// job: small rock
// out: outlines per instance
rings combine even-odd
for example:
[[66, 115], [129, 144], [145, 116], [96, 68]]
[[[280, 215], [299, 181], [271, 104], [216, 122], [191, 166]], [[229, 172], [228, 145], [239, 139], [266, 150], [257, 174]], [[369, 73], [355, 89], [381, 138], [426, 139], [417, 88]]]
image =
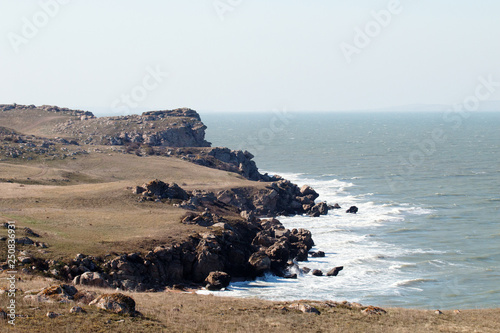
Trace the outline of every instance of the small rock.
[[294, 303], [290, 305], [289, 308], [298, 310], [304, 313], [313, 313], [318, 315], [321, 313], [316, 308], [307, 304], [302, 304]]
[[46, 316], [49, 318], [55, 318], [59, 316], [61, 316], [61, 314], [50, 311], [51, 312], [47, 312]]
[[316, 269], [315, 268], [312, 272], [313, 275], [318, 276], [323, 276], [323, 272], [320, 270]]
[[336, 267], [330, 270], [327, 274], [327, 276], [337, 276], [340, 271], [343, 270], [344, 267], [343, 266], [340, 266]]
[[377, 307], [372, 306], [368, 306], [367, 308], [361, 311], [363, 314], [370, 315], [378, 315], [385, 314], [386, 312], [384, 309]]
[[346, 209], [346, 213], [356, 214], [358, 212], [358, 208], [355, 206], [351, 206], [347, 211]]
[[325, 253], [322, 251], [318, 251], [316, 252], [312, 252], [308, 253], [312, 256], [310, 257], [325, 257]]
[[307, 267], [302, 267], [304, 268], [301, 268], [302, 273], [307, 274], [311, 271], [311, 269]]
[[70, 310], [70, 313], [86, 313], [86, 311], [82, 308], [78, 306], [74, 306], [76, 307], [72, 307]]

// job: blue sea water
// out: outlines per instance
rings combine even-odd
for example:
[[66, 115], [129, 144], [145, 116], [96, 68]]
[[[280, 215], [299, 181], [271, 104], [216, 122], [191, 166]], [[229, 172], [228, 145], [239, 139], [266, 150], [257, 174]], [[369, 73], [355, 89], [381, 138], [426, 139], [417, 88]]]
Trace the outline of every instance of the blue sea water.
[[[306, 216], [284, 217], [279, 218], [287, 228], [306, 228], [312, 231], [316, 249], [326, 252], [326, 258], [312, 258], [300, 265], [325, 271], [337, 266], [345, 266], [337, 277], [321, 277], [302, 275], [296, 280], [285, 280], [270, 275], [251, 282], [235, 282], [222, 294], [230, 296], [257, 297], [275, 300], [311, 299], [324, 300], [346, 300], [375, 305], [435, 309], [500, 307], [500, 149], [500, 113], [470, 113], [466, 115], [434, 113], [295, 113], [277, 112], [266, 114], [201, 114], [207, 127], [207, 139], [215, 146], [225, 146], [235, 149], [246, 149], [255, 155], [255, 160], [261, 171], [281, 175], [300, 185], [309, 184], [321, 194], [319, 200], [340, 204], [343, 209], [332, 211], [326, 216], [311, 218]], [[346, 214], [345, 209], [352, 205], [359, 207], [358, 215]]]

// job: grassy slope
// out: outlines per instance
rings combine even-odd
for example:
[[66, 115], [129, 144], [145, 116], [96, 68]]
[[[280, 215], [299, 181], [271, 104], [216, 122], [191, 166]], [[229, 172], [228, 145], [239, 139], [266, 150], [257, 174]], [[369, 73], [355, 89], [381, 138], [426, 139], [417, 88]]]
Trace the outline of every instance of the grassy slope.
[[[187, 190], [200, 189], [215, 191], [226, 188], [248, 186], [261, 187], [265, 184], [248, 181], [235, 174], [203, 167], [174, 158], [162, 157], [138, 157], [134, 155], [115, 153], [102, 147], [103, 152], [61, 161], [37, 162], [22, 165], [9, 163], [0, 163], [0, 178], [9, 179], [13, 183], [0, 183], [0, 219], [18, 221], [18, 228], [28, 226], [41, 235], [41, 239], [33, 239], [50, 244], [46, 254], [52, 258], [73, 257], [78, 253], [84, 253], [90, 255], [101, 255], [112, 252], [147, 250], [158, 243], [171, 242], [181, 239], [193, 232], [206, 230], [201, 227], [182, 225], [179, 221], [186, 211], [165, 203], [145, 202], [139, 204], [138, 199], [128, 188], [157, 178], [169, 183], [175, 182]], [[4, 235], [7, 231], [0, 228], [0, 235]]]
[[78, 120], [79, 118], [63, 112], [56, 113], [37, 109], [32, 109], [28, 110], [12, 110], [0, 112], [0, 122], [1, 126], [5, 126], [23, 134], [49, 137], [55, 137], [52, 131], [54, 125], [67, 122], [69, 120]]

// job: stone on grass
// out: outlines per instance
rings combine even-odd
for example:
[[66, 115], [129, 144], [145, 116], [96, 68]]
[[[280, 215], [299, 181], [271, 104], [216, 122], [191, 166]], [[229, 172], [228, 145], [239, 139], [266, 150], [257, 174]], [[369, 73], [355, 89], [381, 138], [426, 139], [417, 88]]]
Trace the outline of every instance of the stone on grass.
[[104, 294], [98, 297], [89, 304], [95, 306], [104, 310], [119, 314], [134, 316], [136, 315], [135, 306], [135, 302], [132, 298], [121, 293], [113, 293], [111, 294]]
[[86, 313], [86, 311], [82, 308], [79, 306], [75, 306], [71, 308], [69, 312], [72, 313]]
[[387, 312], [383, 309], [378, 307], [371, 306], [369, 306], [360, 312], [364, 313], [362, 314], [371, 315], [381, 315], [386, 313]]

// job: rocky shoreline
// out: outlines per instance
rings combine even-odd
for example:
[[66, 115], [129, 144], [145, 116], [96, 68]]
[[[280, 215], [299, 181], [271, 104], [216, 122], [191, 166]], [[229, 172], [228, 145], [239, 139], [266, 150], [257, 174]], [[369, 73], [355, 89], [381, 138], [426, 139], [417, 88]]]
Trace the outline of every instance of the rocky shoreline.
[[[16, 112], [37, 112], [51, 121], [57, 120], [44, 130], [53, 137], [45, 138], [26, 134], [16, 128], [3, 128], [0, 132], [2, 141], [10, 148], [8, 157], [13, 159], [23, 157], [23, 149], [30, 148], [29, 152], [41, 156], [50, 152], [54, 158], [58, 151], [57, 147], [64, 151], [70, 146], [75, 147], [81, 155], [92, 152], [84, 148], [94, 145], [112, 146], [118, 152], [135, 154], [140, 157], [154, 155], [179, 158], [202, 166], [236, 173], [249, 180], [265, 183], [262, 187], [235, 187], [212, 192], [204, 190], [187, 191], [176, 184], [168, 184], [158, 179], [127, 188], [137, 196], [137, 202], [153, 202], [157, 205], [171, 205], [187, 211], [180, 223], [204, 227], [206, 231], [193, 234], [178, 244], [163, 244], [142, 252], [110, 253], [103, 257], [80, 254], [68, 262], [39, 259], [27, 256], [21, 260], [27, 272], [37, 272], [79, 285], [111, 287], [132, 291], [155, 291], [174, 286], [208, 287], [214, 289], [226, 287], [231, 278], [252, 279], [267, 272], [283, 277], [296, 278], [288, 269], [296, 266], [298, 261], [307, 261], [310, 250], [314, 244], [310, 231], [303, 229], [286, 230], [274, 216], [305, 214], [315, 217], [328, 214], [329, 209], [338, 208], [323, 202], [316, 203], [319, 194], [309, 186], [300, 187], [281, 177], [260, 174], [250, 152], [211, 146], [204, 138], [206, 128], [197, 112], [187, 108], [171, 110], [145, 112], [140, 115], [96, 118], [91, 112], [48, 106], [36, 106], [0, 105], [0, 116], [13, 116]], [[30, 239], [34, 234], [29, 234], [17, 240], [18, 244], [30, 246], [40, 243]], [[58, 157], [64, 160], [68, 155], [64, 154]], [[18, 153], [12, 154], [12, 149], [19, 149]]]

